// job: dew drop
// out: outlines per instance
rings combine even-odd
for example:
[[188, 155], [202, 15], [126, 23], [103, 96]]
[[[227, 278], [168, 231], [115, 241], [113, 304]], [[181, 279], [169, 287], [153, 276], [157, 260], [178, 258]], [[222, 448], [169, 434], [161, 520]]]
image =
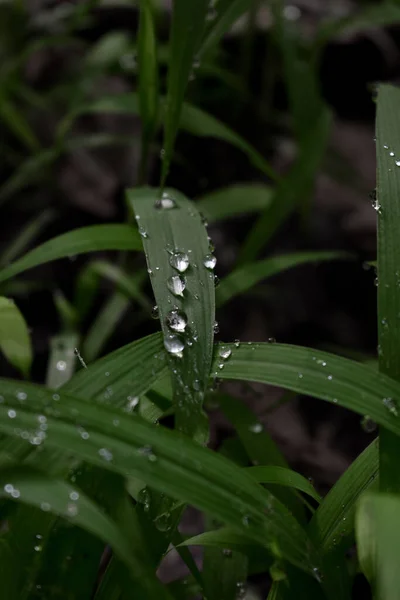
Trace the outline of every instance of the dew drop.
[[185, 347], [185, 342], [177, 336], [173, 334], [167, 334], [164, 339], [164, 347], [171, 355], [176, 356], [180, 358], [182, 357], [182, 353]]
[[242, 524], [247, 527], [249, 526], [249, 517], [248, 515], [244, 515], [242, 518]]
[[141, 225], [138, 229], [138, 231], [141, 237], [145, 239], [148, 239], [149, 237], [148, 233]]
[[231, 558], [232, 556], [232, 550], [230, 549], [224, 548], [222, 551], [223, 556], [226, 558]]
[[396, 166], [400, 167], [400, 160], [396, 160], [395, 162]]
[[217, 263], [217, 261], [216, 257], [212, 254], [207, 254], [204, 259], [203, 263], [205, 267], [206, 268], [211, 271], [214, 270]]
[[159, 310], [158, 305], [154, 305], [151, 311], [151, 317], [154, 319], [158, 319], [159, 317]]
[[187, 318], [186, 314], [182, 311], [178, 310], [173, 310], [168, 313], [166, 318], [166, 322], [168, 327], [173, 331], [179, 333], [183, 333], [187, 326]]
[[269, 337], [267, 340], [268, 343], [275, 343], [276, 341], [277, 340], [273, 337]]
[[176, 200], [167, 192], [163, 192], [162, 197], [155, 202], [155, 208], [165, 210], [176, 208], [177, 206]]
[[218, 334], [219, 332], [219, 325], [217, 321], [215, 321], [214, 324], [213, 328], [214, 330], [214, 334]]
[[183, 252], [174, 252], [170, 257], [170, 265], [176, 270], [181, 273], [183, 273], [188, 269], [189, 265], [189, 259], [188, 254], [187, 254]]
[[8, 413], [8, 417], [13, 419], [14, 418], [17, 416], [16, 411], [12, 409], [9, 409], [7, 415]]
[[12, 484], [6, 484], [4, 487], [4, 491], [9, 494], [11, 494], [14, 488]]
[[361, 422], [361, 426], [363, 430], [367, 433], [371, 433], [375, 431], [377, 428], [377, 423], [373, 421], [369, 415], [365, 415], [362, 419]]
[[383, 398], [382, 402], [385, 408], [392, 414], [396, 417], [398, 416], [398, 412], [396, 404], [394, 400], [390, 397], [385, 397], [387, 398]]
[[220, 282], [220, 280], [218, 276], [216, 275], [214, 275], [214, 286], [217, 287], [219, 286]]
[[98, 453], [102, 458], [108, 462], [112, 461], [113, 457], [113, 455], [111, 451], [105, 448], [100, 448], [102, 449], [99, 449]]
[[240, 346], [240, 341], [239, 339], [235, 339], [234, 344], [236, 348], [239, 348]]
[[56, 364], [56, 369], [59, 371], [65, 371], [67, 369], [67, 365], [66, 361], [62, 360], [59, 360]]
[[174, 275], [176, 276], [171, 276], [167, 281], [167, 286], [169, 290], [173, 295], [183, 297], [183, 293], [186, 287], [186, 283], [184, 278], [178, 275]]
[[18, 392], [17, 393], [17, 399], [22, 402], [23, 401], [27, 399], [27, 394], [25, 392], [21, 391], [20, 391]]
[[257, 422], [251, 425], [250, 425], [248, 429], [253, 433], [261, 433], [263, 430], [262, 424]]
[[142, 488], [139, 492], [137, 499], [137, 502], [143, 506], [145, 512], [148, 512], [150, 508], [151, 496], [149, 490], [146, 488]]
[[394, 157], [395, 155], [395, 154], [392, 150], [389, 154], [389, 156]]
[[41, 510], [45, 512], [49, 512], [51, 508], [51, 506], [50, 504], [46, 502], [42, 502], [40, 506]]
[[160, 515], [155, 521], [155, 525], [158, 530], [162, 532], [166, 532], [170, 530], [171, 528], [171, 515], [168, 513], [167, 513]]
[[76, 504], [72, 503], [69, 503], [68, 502], [66, 511], [68, 516], [73, 517], [77, 515], [79, 511], [78, 507]]
[[206, 16], [206, 20], [209, 21], [214, 21], [216, 18], [218, 13], [217, 12], [216, 8], [214, 7], [213, 3], [211, 3], [208, 9]]
[[138, 453], [145, 457], [151, 462], [155, 462], [157, 461], [157, 457], [153, 452], [153, 448], [149, 445], [147, 445], [142, 447], [138, 449]]
[[128, 403], [126, 407], [126, 412], [131, 412], [135, 409], [139, 402], [139, 397], [137, 396], [129, 396], [127, 397]]
[[221, 347], [219, 351], [219, 356], [224, 360], [225, 360], [229, 359], [232, 353], [232, 350], [229, 348], [225, 347]]
[[77, 501], [79, 498], [79, 493], [75, 491], [72, 491], [69, 496], [72, 501]]

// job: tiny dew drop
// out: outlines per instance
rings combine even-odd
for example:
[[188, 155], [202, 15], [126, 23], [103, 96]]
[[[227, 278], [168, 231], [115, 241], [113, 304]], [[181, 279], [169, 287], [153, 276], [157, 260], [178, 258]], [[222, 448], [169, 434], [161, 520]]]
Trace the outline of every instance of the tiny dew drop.
[[8, 410], [8, 417], [12, 419], [16, 417], [17, 415], [16, 411], [12, 409]]
[[232, 351], [230, 348], [222, 347], [221, 347], [219, 351], [219, 356], [224, 360], [225, 360], [229, 359], [232, 353]]
[[21, 391], [20, 391], [18, 392], [17, 393], [17, 399], [22, 402], [23, 401], [27, 399], [27, 394], [25, 392]]
[[154, 305], [151, 311], [151, 317], [154, 319], [158, 319], [159, 317], [159, 310], [158, 305]]
[[262, 424], [257, 422], [249, 426], [249, 431], [251, 431], [253, 433], [261, 433], [263, 430]]
[[268, 343], [272, 343], [271, 344], [276, 342], [276, 339], [273, 337], [269, 337], [267, 340]]
[[217, 287], [219, 286], [220, 282], [220, 280], [218, 276], [216, 275], [214, 275], [214, 286]]
[[56, 369], [59, 371], [65, 371], [67, 369], [67, 365], [66, 361], [62, 360], [58, 360], [56, 364]]
[[167, 334], [164, 339], [164, 346], [167, 352], [172, 355], [180, 358], [182, 357], [182, 353], [185, 347], [185, 342], [177, 336], [173, 334]]
[[138, 449], [139, 454], [147, 458], [149, 462], [155, 462], [157, 461], [157, 457], [153, 452], [153, 450], [151, 446], [147, 445]]
[[112, 461], [113, 457], [113, 455], [111, 451], [105, 448], [100, 448], [102, 449], [99, 449], [98, 453], [102, 458], [108, 462]]
[[318, 567], [314, 567], [312, 570], [315, 578], [320, 584], [322, 580], [322, 578], [321, 573], [319, 568]]
[[151, 496], [149, 491], [147, 488], [143, 488], [139, 493], [137, 499], [138, 504], [142, 504], [145, 512], [148, 512], [150, 508]]
[[177, 333], [183, 333], [187, 326], [187, 318], [186, 314], [182, 311], [178, 310], [172, 310], [167, 314], [166, 321], [168, 327], [173, 331]]
[[213, 328], [214, 330], [214, 334], [218, 334], [219, 332], [219, 325], [217, 321], [215, 321], [214, 324]]
[[398, 416], [398, 413], [397, 406], [394, 400], [390, 397], [385, 397], [387, 398], [383, 398], [382, 402], [384, 406], [390, 413], [396, 417]]
[[232, 556], [232, 550], [227, 548], [224, 548], [222, 551], [223, 556], [226, 558], [231, 558]]
[[176, 276], [171, 276], [167, 281], [167, 286], [169, 290], [173, 295], [183, 297], [183, 293], [186, 287], [186, 283], [184, 278], [178, 275], [174, 275]]
[[174, 252], [170, 257], [170, 265], [176, 270], [181, 273], [183, 273], [188, 269], [189, 265], [189, 258], [187, 254], [182, 252]]
[[369, 415], [365, 415], [362, 419], [361, 422], [361, 426], [363, 430], [367, 433], [371, 433], [375, 431], [377, 428], [377, 423], [373, 421]]
[[207, 254], [204, 259], [203, 263], [205, 267], [206, 268], [211, 271], [214, 270], [215, 267], [217, 263], [217, 261], [216, 257], [212, 254]]
[[166, 210], [172, 209], [177, 207], [177, 204], [175, 198], [167, 192], [163, 192], [162, 197], [155, 202], [155, 208], [159, 209]]
[[171, 515], [168, 513], [167, 513], [160, 515], [155, 521], [155, 525], [158, 530], [162, 532], [166, 532], [170, 530], [171, 528]]
[[141, 237], [145, 239], [148, 239], [149, 237], [148, 233], [141, 225], [138, 229], [138, 231]]
[[234, 344], [236, 348], [239, 348], [240, 346], [240, 341], [239, 339], [235, 339]]

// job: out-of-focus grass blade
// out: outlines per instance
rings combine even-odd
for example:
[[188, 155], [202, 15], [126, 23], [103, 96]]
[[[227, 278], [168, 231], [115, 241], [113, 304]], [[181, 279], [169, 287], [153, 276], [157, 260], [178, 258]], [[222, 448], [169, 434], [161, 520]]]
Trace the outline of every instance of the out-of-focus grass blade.
[[157, 51], [153, 17], [153, 8], [151, 0], [143, 0], [140, 4], [140, 12], [138, 38], [138, 89], [142, 130], [141, 171], [140, 175], [142, 182], [144, 181], [146, 170], [149, 147], [158, 126], [159, 94], [158, 74]]
[[[386, 85], [379, 87], [376, 126], [377, 176], [377, 197], [375, 205], [378, 215], [378, 345], [379, 370], [400, 382], [400, 364], [398, 359], [400, 344], [400, 321], [399, 317], [400, 295], [400, 247], [399, 242], [400, 206], [400, 89]], [[383, 429], [380, 433], [380, 485], [384, 492], [400, 492], [400, 473], [397, 462], [397, 457], [400, 451], [400, 440]]]
[[400, 420], [398, 416], [400, 408], [395, 400], [400, 397], [400, 384], [382, 373], [378, 373], [364, 365], [335, 355], [304, 347], [268, 343], [254, 344], [243, 344], [238, 348], [233, 344], [224, 344], [223, 348], [232, 350], [230, 358], [224, 362], [223, 369], [218, 369], [221, 359], [217, 350], [213, 365], [214, 371], [221, 379], [235, 379], [253, 381], [275, 385], [337, 404], [362, 415], [369, 415], [371, 419], [397, 435], [400, 435]]
[[210, 17], [209, 24], [198, 54], [199, 60], [217, 45], [223, 36], [238, 19], [254, 4], [254, 0], [218, 0], [215, 5], [211, 4], [209, 10]]
[[205, 26], [207, 12], [210, 0], [197, 0], [193, 3], [186, 0], [174, 0], [173, 4], [171, 30], [169, 44], [169, 60], [166, 104], [164, 118], [164, 139], [162, 173], [161, 180], [164, 187], [172, 158], [173, 149], [180, 122], [182, 107], [187, 86], [192, 70], [192, 66], [201, 41]]
[[172, 595], [175, 600], [192, 600], [200, 594], [201, 589], [198, 583], [191, 577], [185, 577], [185, 578], [173, 581], [167, 586]]
[[[66, 482], [48, 477], [42, 473], [26, 467], [11, 467], [0, 471], [0, 480], [2, 484], [0, 488], [0, 497], [9, 497], [63, 517], [75, 524], [94, 534], [110, 545], [119, 557], [127, 566], [133, 579], [139, 579], [144, 591], [152, 597], [170, 598], [156, 578], [150, 575], [149, 570], [134, 553], [130, 541], [122, 530], [108, 517], [85, 495]], [[39, 550], [32, 548], [33, 552], [42, 550], [38, 545]]]
[[[175, 190], [167, 190], [160, 199], [157, 191], [148, 189], [129, 190], [127, 197], [129, 207], [134, 212], [142, 237], [152, 284], [164, 337], [164, 343], [169, 355], [174, 385], [177, 427], [191, 434], [199, 430], [199, 420], [203, 421], [202, 402], [207, 388], [212, 357], [215, 309], [214, 273], [204, 265], [210, 252], [207, 233], [195, 205]], [[161, 208], [156, 208], [158, 201]]]
[[91, 47], [89, 49], [85, 56], [85, 66], [91, 69], [106, 69], [114, 64], [119, 62], [124, 53], [128, 52], [130, 42], [127, 33], [119, 31], [114, 31], [104, 35]]
[[82, 353], [84, 360], [89, 362], [94, 360], [98, 357], [107, 341], [112, 335], [115, 328], [125, 315], [130, 303], [130, 299], [123, 293], [116, 291], [110, 295], [103, 305], [92, 324], [83, 342], [82, 349]]
[[69, 381], [73, 374], [75, 369], [75, 358], [74, 350], [79, 344], [79, 333], [66, 333], [52, 337], [50, 344], [50, 353], [47, 370], [46, 383], [49, 388], [56, 389]]
[[400, 549], [400, 499], [395, 495], [373, 493], [365, 495], [361, 500], [358, 508], [356, 520], [356, 527], [358, 554], [362, 570], [372, 584], [376, 597], [382, 600], [398, 600], [400, 585], [400, 576], [397, 559]]
[[274, 466], [255, 466], [248, 469], [249, 474], [259, 483], [265, 483], [281, 485], [288, 487], [294, 488], [307, 494], [319, 503], [321, 502], [321, 498], [312, 485], [307, 479], [298, 473], [290, 469]]
[[25, 377], [29, 376], [32, 360], [32, 347], [27, 325], [23, 316], [13, 300], [0, 296], [0, 349], [10, 363], [22, 373]]
[[297, 266], [311, 263], [336, 260], [343, 258], [349, 258], [348, 254], [337, 252], [297, 252], [297, 253], [271, 257], [254, 263], [248, 264], [235, 270], [222, 280], [216, 292], [216, 300], [217, 306], [221, 306], [238, 295], [249, 290], [258, 283], [276, 274]]
[[145, 279], [145, 273], [139, 273], [134, 276], [129, 276], [121, 267], [106, 261], [97, 260], [89, 264], [93, 272], [106, 278], [116, 284], [118, 290], [123, 293], [129, 298], [136, 300], [141, 307], [146, 311], [150, 311], [152, 308], [146, 296], [141, 292], [140, 287]]
[[77, 276], [75, 282], [75, 287], [73, 299], [73, 305], [81, 323], [86, 318], [93, 305], [94, 301], [99, 290], [100, 281], [100, 277], [91, 267], [91, 263], [84, 265]]
[[27, 248], [55, 216], [55, 212], [51, 209], [46, 209], [31, 220], [20, 232], [17, 236], [1, 255], [0, 262], [1, 266], [4, 267], [12, 261]]
[[245, 555], [227, 548], [222, 550], [212, 547], [205, 547], [203, 557], [203, 570], [204, 590], [207, 598], [211, 600], [220, 600], [222, 597], [225, 600], [236, 600], [239, 594], [245, 592], [245, 583], [247, 579], [247, 559]]
[[[15, 395], [20, 386], [14, 382], [2, 378], [1, 385], [4, 402], [0, 406], [0, 430], [4, 434], [16, 436], [19, 430], [34, 430], [38, 424], [38, 413], [46, 416], [48, 426], [44, 443], [45, 448], [56, 448], [91, 464], [122, 475], [143, 480], [146, 484], [172, 497], [192, 504], [219, 520], [234, 527], [259, 544], [311, 574], [319, 567], [319, 557], [309, 538], [287, 509], [266, 490], [261, 487], [242, 469], [178, 432], [151, 425], [136, 415], [126, 415], [111, 407], [86, 401], [63, 393], [55, 401], [53, 392], [31, 384], [24, 384], [24, 390], [29, 401], [22, 404]], [[84, 424], [88, 436], [82, 437], [77, 422]]]
[[27, 149], [34, 152], [40, 148], [40, 144], [34, 132], [21, 113], [9, 99], [5, 97], [4, 92], [0, 93], [0, 116], [3, 122], [8, 128], [19, 140]]
[[293, 210], [300, 208], [303, 201], [309, 193], [326, 148], [330, 130], [331, 118], [330, 112], [326, 108], [317, 117], [313, 117], [307, 135], [302, 141], [298, 157], [290, 171], [278, 184], [270, 207], [259, 218], [243, 244], [239, 259], [240, 264], [251, 262], [256, 259], [259, 253]]
[[271, 202], [271, 197], [273, 192], [271, 188], [262, 184], [237, 184], [233, 186], [218, 189], [198, 199], [196, 203], [197, 207], [209, 222], [214, 222], [247, 213], [259, 212], [268, 207]]
[[103, 250], [141, 250], [140, 237], [131, 225], [111, 225], [96, 225], [73, 230], [50, 240], [30, 251], [18, 260], [0, 271], [0, 283], [22, 272], [42, 264], [63, 258], [85, 253]]
[[35, 154], [24, 161], [10, 177], [0, 188], [0, 205], [8, 199], [14, 194], [27, 186], [40, 181], [44, 178], [47, 168], [56, 161], [60, 154], [59, 148], [52, 148], [49, 150], [45, 150]]
[[[253, 413], [245, 404], [234, 398], [226, 395], [220, 394], [218, 398], [219, 405], [224, 414], [234, 427], [251, 461], [255, 464], [277, 466], [288, 469], [288, 464], [280, 451], [268, 433], [254, 415]], [[292, 512], [299, 520], [305, 520], [304, 508], [298, 498], [289, 490], [272, 486], [271, 490]]]

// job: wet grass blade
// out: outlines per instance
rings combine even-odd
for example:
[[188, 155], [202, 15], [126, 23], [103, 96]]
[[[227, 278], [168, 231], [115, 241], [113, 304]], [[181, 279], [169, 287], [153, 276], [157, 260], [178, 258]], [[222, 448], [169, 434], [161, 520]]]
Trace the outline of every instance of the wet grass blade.
[[[399, 240], [400, 204], [400, 89], [386, 85], [379, 87], [376, 126], [377, 176], [377, 198], [375, 206], [378, 214], [378, 340], [379, 370], [400, 382], [400, 364], [398, 359], [400, 346], [400, 320], [399, 316], [400, 296], [400, 249]], [[397, 460], [400, 450], [400, 439], [383, 429], [380, 433], [380, 484], [383, 492], [400, 492], [400, 473]]]
[[28, 327], [22, 314], [13, 300], [0, 296], [0, 349], [9, 362], [26, 377], [29, 376], [32, 360], [32, 347]]
[[164, 137], [163, 160], [161, 180], [164, 187], [172, 158], [173, 149], [180, 122], [182, 107], [194, 60], [200, 45], [205, 26], [209, 0], [195, 0], [191, 2], [184, 0], [174, 0], [173, 5], [169, 44], [169, 59], [166, 107], [164, 117]]
[[[54, 448], [106, 470], [142, 480], [148, 485], [178, 500], [190, 503], [223, 522], [234, 527], [259, 544], [312, 574], [319, 563], [318, 557], [305, 533], [287, 509], [266, 490], [260, 487], [246, 472], [225, 459], [177, 432], [148, 424], [138, 416], [126, 415], [115, 409], [102, 405], [94, 405], [84, 400], [62, 393], [59, 400], [54, 400], [53, 393], [32, 384], [24, 384], [24, 391], [27, 395], [28, 402], [22, 404], [16, 397], [17, 383], [2, 379], [1, 384], [4, 402], [0, 407], [0, 432], [15, 436], [19, 429], [34, 431], [38, 425], [38, 413], [46, 417], [47, 426], [44, 448]], [[77, 422], [85, 424], [85, 428], [89, 435], [82, 438]], [[118, 418], [118, 427], [113, 423]]]
[[307, 494], [319, 503], [321, 502], [321, 498], [312, 485], [307, 479], [298, 473], [290, 469], [274, 466], [255, 466], [248, 469], [249, 474], [259, 483], [283, 485], [284, 486], [294, 488]]
[[273, 191], [270, 187], [260, 184], [246, 185], [248, 184], [237, 184], [233, 186], [218, 189], [199, 198], [196, 203], [197, 207], [209, 222], [216, 222], [225, 219], [249, 213], [259, 212], [267, 208], [270, 204]]
[[223, 346], [232, 352], [231, 357], [225, 361], [222, 369], [217, 368], [221, 360], [216, 351], [213, 367], [215, 375], [223, 379], [237, 379], [272, 384], [339, 405], [362, 415], [369, 415], [372, 420], [399, 436], [400, 428], [399, 409], [396, 399], [400, 397], [400, 383], [381, 373], [376, 372], [363, 364], [328, 353], [304, 347], [276, 344], [250, 344], [243, 344], [238, 348], [233, 344]]
[[238, 295], [249, 290], [258, 283], [272, 276], [291, 268], [305, 264], [349, 258], [350, 255], [338, 252], [297, 252], [297, 253], [279, 256], [276, 256], [248, 264], [235, 270], [222, 280], [216, 292], [216, 300], [217, 306], [221, 306]]
[[73, 230], [50, 240], [30, 251], [18, 260], [0, 271], [0, 283], [31, 268], [56, 260], [80, 254], [104, 250], [141, 250], [140, 238], [134, 228], [128, 225], [115, 225], [96, 225]]
[[177, 427], [193, 435], [202, 425], [202, 401], [207, 388], [212, 357], [215, 311], [214, 272], [206, 268], [204, 263], [209, 253], [209, 244], [206, 230], [194, 204], [174, 190], [168, 190], [160, 200], [156, 191], [149, 189], [130, 190], [127, 196], [128, 204], [134, 212], [141, 234], [151, 281], [158, 309], [161, 326], [173, 376]]

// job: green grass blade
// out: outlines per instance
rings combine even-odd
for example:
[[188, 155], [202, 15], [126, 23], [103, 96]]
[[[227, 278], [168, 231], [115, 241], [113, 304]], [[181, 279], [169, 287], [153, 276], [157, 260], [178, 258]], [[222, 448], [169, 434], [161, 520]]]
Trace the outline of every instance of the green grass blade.
[[[400, 321], [399, 317], [400, 295], [400, 252], [399, 237], [400, 209], [400, 140], [400, 89], [385, 85], [379, 88], [376, 125], [377, 177], [377, 197], [376, 204], [378, 216], [378, 318], [379, 370], [400, 382], [400, 367], [398, 356], [400, 345]], [[389, 432], [382, 430], [380, 434], [380, 484], [383, 491], [392, 492], [400, 492], [400, 474], [397, 463], [397, 457], [400, 450], [400, 441]]]
[[[209, 252], [209, 244], [206, 230], [194, 205], [181, 194], [173, 190], [166, 191], [161, 200], [174, 208], [156, 208], [155, 204], [158, 200], [157, 193], [150, 188], [128, 191], [128, 204], [135, 214], [142, 236], [148, 268], [151, 274], [151, 280], [158, 310], [166, 347], [172, 349], [169, 353], [174, 385], [176, 409], [176, 421], [179, 428], [191, 434], [198, 430], [204, 394], [207, 389], [213, 349], [213, 330], [215, 315], [214, 273], [204, 267], [204, 261]], [[173, 322], [167, 319], [175, 319], [176, 313], [182, 321], [182, 327], [174, 328]], [[171, 284], [182, 286], [182, 281], [186, 286], [184, 290], [178, 289], [173, 294]], [[180, 258], [184, 262], [178, 266], [173, 262]], [[176, 349], [182, 356], [176, 356]]]
[[203, 554], [203, 568], [204, 590], [206, 597], [212, 600], [237, 600], [238, 595], [245, 591], [245, 583], [247, 579], [247, 558], [244, 554], [228, 549], [221, 550], [213, 547], [205, 547]]
[[198, 199], [196, 203], [197, 207], [209, 222], [216, 222], [228, 218], [248, 213], [260, 212], [268, 207], [271, 203], [272, 189], [266, 185], [260, 184], [237, 184], [232, 186], [218, 189]]
[[47, 370], [46, 385], [52, 389], [56, 389], [64, 384], [71, 379], [75, 369], [75, 358], [74, 350], [79, 344], [79, 334], [75, 333], [66, 333], [52, 337], [51, 342], [50, 353]]
[[83, 493], [64, 481], [50, 478], [44, 474], [27, 467], [11, 467], [0, 471], [0, 497], [15, 497], [19, 501], [63, 517], [72, 523], [92, 533], [110, 545], [118, 556], [127, 566], [133, 579], [140, 580], [143, 590], [151, 597], [171, 598], [154, 576], [150, 575], [149, 569], [142, 563], [134, 553], [129, 539], [124, 532]]
[[214, 18], [209, 21], [210, 25], [208, 26], [198, 54], [199, 59], [215, 48], [223, 36], [240, 17], [254, 4], [254, 0], [218, 0], [215, 5], [215, 9], [211, 4], [209, 11]]
[[[304, 531], [286, 508], [267, 491], [259, 486], [246, 472], [220, 456], [177, 432], [148, 424], [138, 416], [125, 415], [114, 408], [88, 402], [62, 393], [59, 400], [54, 400], [52, 392], [38, 386], [24, 384], [24, 391], [27, 395], [28, 402], [22, 404], [16, 397], [17, 384], [3, 379], [1, 384], [4, 403], [0, 405], [0, 432], [15, 436], [19, 429], [35, 432], [38, 424], [38, 414], [46, 415], [47, 427], [44, 448], [57, 448], [93, 465], [127, 476], [141, 479], [148, 485], [178, 500], [192, 504], [219, 520], [232, 526], [266, 548], [310, 573], [319, 565], [319, 559]], [[76, 421], [84, 424], [89, 436], [83, 439]], [[118, 427], [113, 423], [118, 418]]]
[[38, 151], [40, 147], [40, 144], [34, 132], [19, 110], [15, 106], [12, 101], [5, 97], [3, 90], [0, 96], [0, 116], [2, 121], [27, 149], [33, 152]]
[[143, 0], [140, 4], [140, 12], [138, 38], [138, 83], [140, 111], [142, 126], [142, 143], [141, 170], [140, 177], [143, 183], [144, 181], [147, 165], [149, 147], [158, 126], [159, 94], [157, 51], [153, 17], [153, 10], [151, 0]]
[[367, 490], [377, 486], [378, 482], [379, 466], [378, 443], [376, 439], [358, 457], [335, 484], [315, 512], [310, 522], [309, 532], [313, 539], [318, 539], [325, 554], [336, 553], [345, 553], [354, 542], [354, 522], [356, 506], [361, 495]]
[[376, 597], [380, 600], [395, 600], [399, 597], [400, 581], [400, 576], [397, 559], [400, 549], [400, 501], [397, 495], [381, 494], [366, 494], [361, 500], [357, 513], [356, 523], [358, 554], [362, 570], [371, 583]]
[[140, 287], [143, 283], [146, 277], [144, 272], [136, 274], [135, 276], [129, 276], [123, 269], [116, 265], [106, 261], [97, 260], [90, 263], [90, 267], [93, 272], [106, 278], [110, 281], [116, 284], [117, 289], [129, 298], [136, 300], [140, 306], [150, 314], [152, 308], [146, 296], [141, 292]]
[[232, 350], [231, 357], [225, 361], [222, 369], [217, 368], [221, 361], [217, 350], [214, 362], [214, 375], [224, 379], [237, 379], [271, 384], [315, 397], [342, 406], [362, 415], [368, 414], [372, 420], [400, 436], [399, 408], [396, 401], [400, 396], [400, 384], [383, 374], [375, 372], [367, 366], [332, 354], [304, 347], [276, 344], [250, 344], [243, 344], [238, 348], [233, 344], [223, 346]]
[[18, 260], [0, 271], [0, 283], [20, 273], [39, 265], [56, 260], [80, 254], [104, 250], [141, 250], [140, 239], [134, 228], [128, 225], [95, 225], [70, 231], [48, 241], [30, 251]]
[[35, 217], [23, 228], [12, 242], [1, 255], [0, 264], [3, 267], [11, 262], [20, 254], [24, 251], [49, 223], [55, 217], [55, 212], [51, 209], [46, 209]]
[[172, 14], [171, 30], [169, 44], [169, 60], [166, 105], [164, 119], [164, 137], [163, 160], [161, 181], [164, 188], [172, 157], [173, 149], [180, 122], [182, 107], [195, 56], [199, 48], [205, 25], [209, 0], [195, 0], [191, 2], [184, 0], [174, 0]]
[[249, 474], [259, 483], [265, 483], [281, 485], [288, 487], [294, 488], [307, 494], [318, 502], [321, 502], [321, 498], [312, 485], [307, 479], [298, 473], [290, 469], [274, 466], [255, 466], [248, 469]]
[[286, 270], [300, 265], [312, 263], [317, 263], [325, 261], [331, 261], [343, 258], [349, 258], [348, 254], [337, 252], [299, 252], [280, 256], [275, 256], [239, 267], [222, 280], [216, 292], [216, 300], [217, 306], [222, 306], [233, 298], [240, 294], [249, 290], [258, 283], [268, 278]]
[[0, 349], [9, 362], [25, 376], [29, 376], [32, 360], [32, 349], [30, 337], [27, 325], [23, 316], [13, 300], [0, 296]]

